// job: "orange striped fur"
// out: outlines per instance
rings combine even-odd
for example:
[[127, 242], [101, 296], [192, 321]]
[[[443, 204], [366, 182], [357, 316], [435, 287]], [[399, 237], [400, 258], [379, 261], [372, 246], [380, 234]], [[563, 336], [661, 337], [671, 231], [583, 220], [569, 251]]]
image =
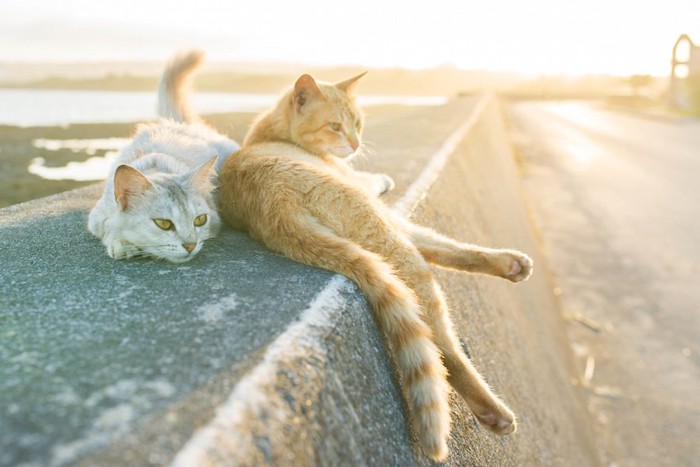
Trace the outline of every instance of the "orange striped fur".
[[412, 425], [425, 452], [434, 460], [446, 459], [449, 432], [448, 381], [464, 398], [480, 422], [496, 433], [507, 434], [515, 429], [515, 416], [491, 391], [462, 350], [452, 325], [442, 292], [433, 277], [428, 261], [450, 268], [496, 275], [515, 281], [525, 279], [531, 271], [531, 261], [525, 254], [509, 250], [495, 250], [458, 243], [399, 217], [376, 197], [388, 187], [381, 185], [389, 177], [353, 171], [341, 158], [350, 156], [360, 143], [362, 114], [354, 103], [353, 92], [357, 77], [335, 85], [315, 82], [310, 76], [304, 74], [276, 106], [258, 119], [238, 153], [227, 159], [220, 174], [222, 216], [233, 227], [247, 231], [255, 239], [297, 261], [343, 274], [358, 284], [368, 301], [391, 350], [410, 413]]

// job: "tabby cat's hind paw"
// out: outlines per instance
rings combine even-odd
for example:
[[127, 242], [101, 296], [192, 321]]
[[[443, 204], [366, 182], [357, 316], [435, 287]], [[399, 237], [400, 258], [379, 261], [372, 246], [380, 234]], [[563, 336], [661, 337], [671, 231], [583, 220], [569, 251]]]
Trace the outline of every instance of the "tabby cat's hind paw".
[[492, 432], [499, 435], [508, 435], [516, 431], [517, 425], [515, 415], [506, 407], [501, 407], [496, 411], [489, 412], [482, 414], [475, 414], [480, 423], [486, 428]]
[[518, 251], [510, 250], [506, 252], [508, 259], [508, 267], [507, 272], [502, 276], [505, 278], [513, 282], [519, 282], [527, 279], [531, 275], [533, 267], [533, 260], [527, 255]]

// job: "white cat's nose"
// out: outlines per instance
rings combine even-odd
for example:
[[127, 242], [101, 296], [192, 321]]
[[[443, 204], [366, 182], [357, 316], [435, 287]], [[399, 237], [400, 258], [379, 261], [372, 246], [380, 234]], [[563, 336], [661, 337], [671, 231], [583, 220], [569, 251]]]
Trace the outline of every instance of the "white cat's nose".
[[182, 246], [190, 253], [195, 249], [196, 245], [196, 243], [183, 243]]

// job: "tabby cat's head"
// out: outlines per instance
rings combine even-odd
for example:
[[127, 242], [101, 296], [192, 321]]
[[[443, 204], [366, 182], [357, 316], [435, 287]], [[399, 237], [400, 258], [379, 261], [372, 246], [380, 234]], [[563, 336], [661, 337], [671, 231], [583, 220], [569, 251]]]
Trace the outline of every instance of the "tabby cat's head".
[[211, 194], [215, 188], [211, 181], [216, 157], [201, 166], [187, 173], [179, 175], [167, 175], [161, 174], [146, 176], [135, 168], [128, 165], [119, 165], [114, 176], [114, 191], [115, 199], [120, 208], [117, 216], [110, 223], [117, 239], [112, 256], [125, 258], [137, 256], [147, 256], [163, 259], [177, 263], [189, 261], [201, 250], [204, 241], [216, 235], [220, 226], [220, 220]]
[[354, 89], [358, 81], [365, 73], [349, 79], [335, 84], [318, 83], [308, 73], [301, 76], [296, 82], [291, 95], [291, 103], [290, 134], [292, 142], [313, 153], [322, 154], [330, 154], [343, 159], [354, 154], [360, 146], [363, 127], [363, 114], [355, 102]]

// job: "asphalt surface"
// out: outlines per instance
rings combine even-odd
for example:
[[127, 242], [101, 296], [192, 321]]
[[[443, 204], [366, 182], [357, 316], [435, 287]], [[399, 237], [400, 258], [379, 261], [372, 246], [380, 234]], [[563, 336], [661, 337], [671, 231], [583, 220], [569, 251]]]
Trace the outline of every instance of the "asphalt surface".
[[591, 104], [522, 102], [508, 106], [513, 138], [523, 159], [525, 184], [545, 243], [579, 367], [579, 383], [586, 387], [588, 406], [594, 418], [601, 457], [610, 465], [697, 465], [700, 455], [700, 244], [700, 183], [700, 121], [614, 111]]

